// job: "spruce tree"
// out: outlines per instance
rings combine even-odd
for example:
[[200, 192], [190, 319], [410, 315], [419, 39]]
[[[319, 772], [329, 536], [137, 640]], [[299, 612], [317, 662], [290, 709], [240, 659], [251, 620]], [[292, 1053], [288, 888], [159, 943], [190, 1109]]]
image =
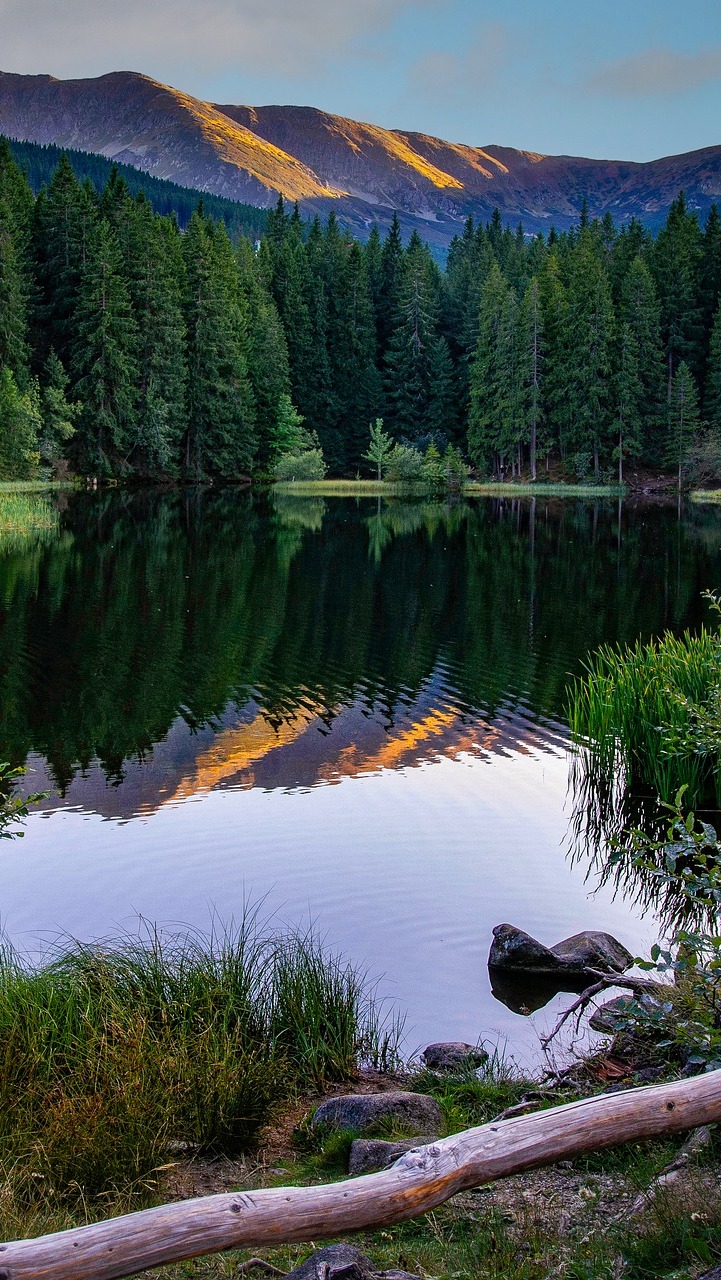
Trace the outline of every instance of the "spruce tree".
[[67, 157], [63, 155], [46, 192], [42, 193], [36, 202], [33, 227], [33, 244], [37, 270], [37, 324], [42, 336], [40, 357], [44, 359], [52, 348], [68, 368], [76, 332], [75, 312], [80, 292], [81, 278], [98, 221], [95, 198], [77, 180]]
[[644, 387], [640, 374], [639, 350], [634, 331], [628, 322], [621, 326], [618, 347], [615, 398], [615, 420], [616, 446], [614, 453], [618, 468], [618, 484], [623, 485], [623, 466], [625, 458], [637, 459], [641, 451], [643, 434]]
[[69, 379], [56, 353], [52, 350], [44, 366], [40, 399], [41, 423], [38, 448], [43, 462], [55, 467], [65, 458], [68, 443], [75, 434], [75, 424], [83, 406], [78, 402], [70, 401], [67, 396]]
[[228, 478], [239, 477], [250, 470], [255, 453], [256, 441], [253, 398], [247, 365], [248, 352], [247, 311], [241, 289], [237, 262], [223, 226], [216, 227], [197, 212], [192, 218], [183, 243], [186, 272], [186, 321], [188, 337], [188, 421], [184, 444], [184, 463], [187, 473], [196, 480], [215, 474]]
[[613, 429], [613, 407], [612, 384], [615, 319], [608, 277], [589, 228], [582, 230], [577, 244], [570, 256], [566, 311], [564, 319], [565, 377], [568, 402], [568, 419], [566, 447], [581, 475], [592, 461], [595, 477], [599, 476], [601, 458], [610, 442]]
[[706, 389], [704, 401], [704, 411], [706, 420], [717, 430], [721, 430], [721, 298], [717, 307], [710, 340], [706, 380]]
[[698, 393], [693, 376], [687, 364], [683, 360], [679, 366], [673, 381], [669, 405], [667, 440], [664, 460], [666, 464], [677, 469], [678, 489], [680, 494], [682, 479], [682, 468], [699, 427]]
[[83, 467], [111, 474], [124, 471], [135, 442], [138, 376], [138, 334], [127, 286], [121, 272], [121, 257], [115, 237], [107, 221], [101, 219], [92, 230], [85, 246], [77, 301], [73, 318], [71, 362], [74, 395], [83, 405], [73, 451]]
[[699, 273], [702, 248], [702, 236], [696, 215], [688, 212], [684, 195], [682, 191], [670, 207], [666, 222], [656, 238], [652, 256], [652, 266], [661, 306], [662, 334], [666, 351], [666, 378], [667, 394], [670, 399], [674, 376], [681, 361], [697, 372], [703, 355], [701, 339], [702, 317], [699, 292]]
[[470, 408], [468, 435], [468, 451], [473, 462], [480, 470], [489, 471], [495, 465], [502, 442], [502, 425], [507, 398], [508, 356], [505, 346], [508, 335], [507, 322], [510, 288], [497, 262], [494, 263], [481, 291], [477, 347], [471, 373]]
[[452, 394], [450, 382], [450, 364], [444, 342], [438, 331], [438, 308], [435, 269], [427, 249], [415, 232], [405, 256], [392, 333], [386, 357], [386, 393], [387, 417], [393, 435], [416, 440], [438, 429], [445, 417], [444, 406], [449, 411]]
[[11, 369], [6, 366], [0, 369], [0, 480], [28, 479], [39, 460], [38, 443], [38, 433], [41, 424], [36, 385], [24, 391], [20, 389]]
[[537, 451], [543, 416], [543, 397], [542, 392], [544, 357], [544, 325], [540, 286], [537, 277], [533, 276], [526, 288], [518, 314], [519, 408], [519, 424], [523, 441], [528, 444], [531, 481], [537, 479]]
[[660, 309], [652, 276], [645, 260], [638, 255], [630, 264], [622, 285], [619, 312], [622, 325], [627, 325], [632, 335], [638, 374], [642, 390], [640, 405], [642, 438], [639, 446], [649, 460], [659, 462], [663, 451], [667, 409], [663, 351], [661, 337]]

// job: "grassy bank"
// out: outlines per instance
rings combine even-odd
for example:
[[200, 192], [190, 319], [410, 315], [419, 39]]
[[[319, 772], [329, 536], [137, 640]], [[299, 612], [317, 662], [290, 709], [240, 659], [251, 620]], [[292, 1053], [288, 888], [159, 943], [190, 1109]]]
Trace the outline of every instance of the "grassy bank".
[[107, 944], [60, 946], [40, 964], [30, 967], [6, 946], [0, 955], [0, 1170], [6, 1215], [34, 1205], [45, 1212], [92, 1205], [97, 1216], [110, 1201], [142, 1201], [157, 1190], [159, 1171], [178, 1149], [234, 1155], [252, 1148], [259, 1131], [300, 1089], [348, 1079], [363, 1060], [382, 1064], [394, 1055], [393, 1030], [384, 1029], [363, 976], [324, 950], [313, 935], [267, 934], [252, 914], [234, 933], [126, 936]]
[[58, 481], [34, 479], [35, 480], [24, 480], [0, 481], [0, 497], [7, 494], [36, 493], [55, 490], [64, 490], [77, 487], [76, 481]]
[[49, 499], [34, 491], [26, 492], [0, 488], [0, 546], [6, 546], [38, 532], [52, 532], [58, 527], [58, 511]]
[[[300, 481], [277, 483], [273, 485], [274, 492], [310, 496], [344, 497], [363, 496], [381, 496], [428, 497], [430, 491], [420, 486], [413, 486], [374, 480], [341, 480], [328, 479], [320, 481]], [[468, 482], [458, 496], [604, 498], [622, 496], [626, 490], [617, 487], [579, 484], [551, 483], [520, 483]]]
[[464, 494], [468, 496], [515, 497], [605, 498], [623, 496], [626, 492], [625, 488], [590, 484], [513, 482], [469, 482], [464, 489]]
[[691, 502], [717, 505], [721, 504], [721, 489], [717, 490], [692, 490], [688, 496]]

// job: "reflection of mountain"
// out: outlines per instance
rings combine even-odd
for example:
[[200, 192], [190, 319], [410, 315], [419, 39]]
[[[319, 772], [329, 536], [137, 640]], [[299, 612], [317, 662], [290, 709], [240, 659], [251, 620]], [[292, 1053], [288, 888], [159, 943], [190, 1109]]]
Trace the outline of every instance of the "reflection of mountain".
[[699, 529], [715, 523], [715, 513], [678, 525], [673, 510], [624, 515], [619, 529], [617, 504], [487, 501], [454, 505], [343, 500], [263, 502], [245, 492], [74, 494], [60, 517], [60, 536], [0, 555], [0, 758], [22, 763], [29, 754], [47, 761], [52, 785], [73, 802], [104, 813], [149, 811], [175, 797], [221, 786], [300, 787], [385, 768], [402, 768], [469, 750], [517, 750], [539, 741], [538, 721], [562, 718], [567, 673], [577, 671], [587, 652], [605, 639], [629, 640], [693, 623], [702, 609], [701, 590], [721, 579], [719, 537], [700, 539]]
[[[531, 721], [520, 709], [503, 708], [491, 722], [450, 704], [448, 691], [432, 680], [414, 703], [402, 708], [392, 723], [356, 700], [328, 714], [325, 708], [308, 706], [279, 721], [252, 702], [240, 713], [230, 706], [217, 728], [193, 733], [180, 718], [167, 736], [142, 762], [127, 761], [121, 783], [109, 784], [97, 763], [70, 783], [62, 805], [122, 818], [146, 815], [163, 807], [221, 788], [296, 789], [336, 783], [345, 778], [416, 767], [444, 758], [453, 759], [467, 753], [475, 755], [552, 749], [562, 741], [561, 729]], [[52, 781], [40, 756], [31, 758], [31, 785], [52, 789]], [[53, 810], [58, 802], [54, 795], [42, 807]]]

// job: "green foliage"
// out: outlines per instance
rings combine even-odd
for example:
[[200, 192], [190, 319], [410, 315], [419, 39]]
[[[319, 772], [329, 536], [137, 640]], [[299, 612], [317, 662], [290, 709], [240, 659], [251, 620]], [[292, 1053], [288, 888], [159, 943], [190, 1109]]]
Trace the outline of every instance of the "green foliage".
[[274, 473], [277, 482], [307, 481], [318, 481], [324, 479], [326, 472], [326, 467], [321, 449], [306, 449], [283, 454], [275, 466]]
[[[712, 796], [721, 797], [720, 757], [721, 737], [714, 724], [721, 723], [721, 630], [702, 628], [696, 636], [686, 632], [680, 638], [667, 631], [661, 639], [622, 647], [603, 646], [586, 661], [584, 674], [572, 683], [569, 700], [569, 720], [574, 735], [584, 746], [587, 770], [600, 786], [620, 776], [646, 784], [668, 804], [682, 784], [688, 786], [693, 803]], [[711, 597], [712, 606], [719, 612], [716, 597]]]
[[686, 362], [681, 362], [673, 380], [669, 401], [668, 427], [664, 459], [668, 465], [677, 467], [678, 487], [680, 492], [682, 477], [682, 468], [699, 427], [698, 395], [693, 376]]
[[6, 762], [0, 762], [0, 839], [10, 839], [22, 837], [24, 833], [18, 824], [22, 824], [29, 814], [30, 807], [44, 798], [45, 793], [32, 793], [22, 796], [17, 790], [17, 784], [26, 771], [20, 767], [13, 767]]
[[9, 366], [0, 369], [0, 479], [18, 479], [29, 478], [39, 462], [38, 435], [41, 428], [41, 412], [36, 384], [32, 384], [26, 392], [21, 391]]
[[6, 946], [0, 958], [0, 1033], [5, 1050], [0, 1068], [2, 1165], [28, 1198], [55, 1196], [77, 1202], [123, 1188], [141, 1194], [153, 1181], [175, 1142], [230, 1153], [246, 1149], [280, 1103], [298, 1087], [346, 1079], [362, 1060], [393, 1048], [361, 977], [337, 958], [327, 955], [312, 935], [268, 935], [251, 912], [236, 932], [167, 937], [153, 931], [95, 945], [65, 944], [35, 968], [22, 963]]
[[304, 418], [294, 406], [290, 397], [286, 392], [279, 397], [275, 420], [271, 432], [271, 444], [272, 454], [277, 458], [289, 453], [296, 454], [306, 449], [310, 449], [317, 445], [317, 437], [314, 441], [313, 435], [303, 427]]
[[424, 462], [423, 455], [417, 450], [406, 445], [396, 444], [388, 457], [386, 468], [386, 478], [391, 482], [406, 485], [416, 485], [424, 483]]
[[377, 478], [379, 482], [383, 479], [383, 473], [387, 466], [394, 447], [391, 437], [384, 432], [382, 419], [378, 418], [370, 425], [370, 442], [367, 452], [363, 455], [365, 460], [373, 464], [377, 471]]

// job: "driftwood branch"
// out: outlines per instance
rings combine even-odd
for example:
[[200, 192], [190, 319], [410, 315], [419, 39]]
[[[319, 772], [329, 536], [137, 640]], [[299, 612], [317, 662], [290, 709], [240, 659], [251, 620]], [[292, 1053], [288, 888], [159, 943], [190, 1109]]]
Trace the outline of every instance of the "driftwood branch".
[[147, 1269], [212, 1252], [321, 1239], [376, 1226], [392, 1224], [433, 1209], [458, 1192], [520, 1172], [618, 1144], [690, 1129], [721, 1120], [721, 1070], [668, 1085], [652, 1086], [586, 1099], [526, 1116], [486, 1124], [405, 1153], [390, 1169], [336, 1184], [230, 1193], [175, 1203], [43, 1237], [0, 1245], [0, 1280], [118, 1280]]
[[585, 989], [569, 1007], [561, 1014], [551, 1032], [546, 1036], [541, 1038], [541, 1047], [544, 1052], [558, 1034], [569, 1018], [578, 1012], [580, 1016], [593, 998], [602, 991], [614, 988], [623, 988], [639, 994], [658, 993], [659, 985], [646, 979], [630, 976], [604, 974], [597, 971], [589, 970], [592, 975], [597, 976], [597, 981]]

